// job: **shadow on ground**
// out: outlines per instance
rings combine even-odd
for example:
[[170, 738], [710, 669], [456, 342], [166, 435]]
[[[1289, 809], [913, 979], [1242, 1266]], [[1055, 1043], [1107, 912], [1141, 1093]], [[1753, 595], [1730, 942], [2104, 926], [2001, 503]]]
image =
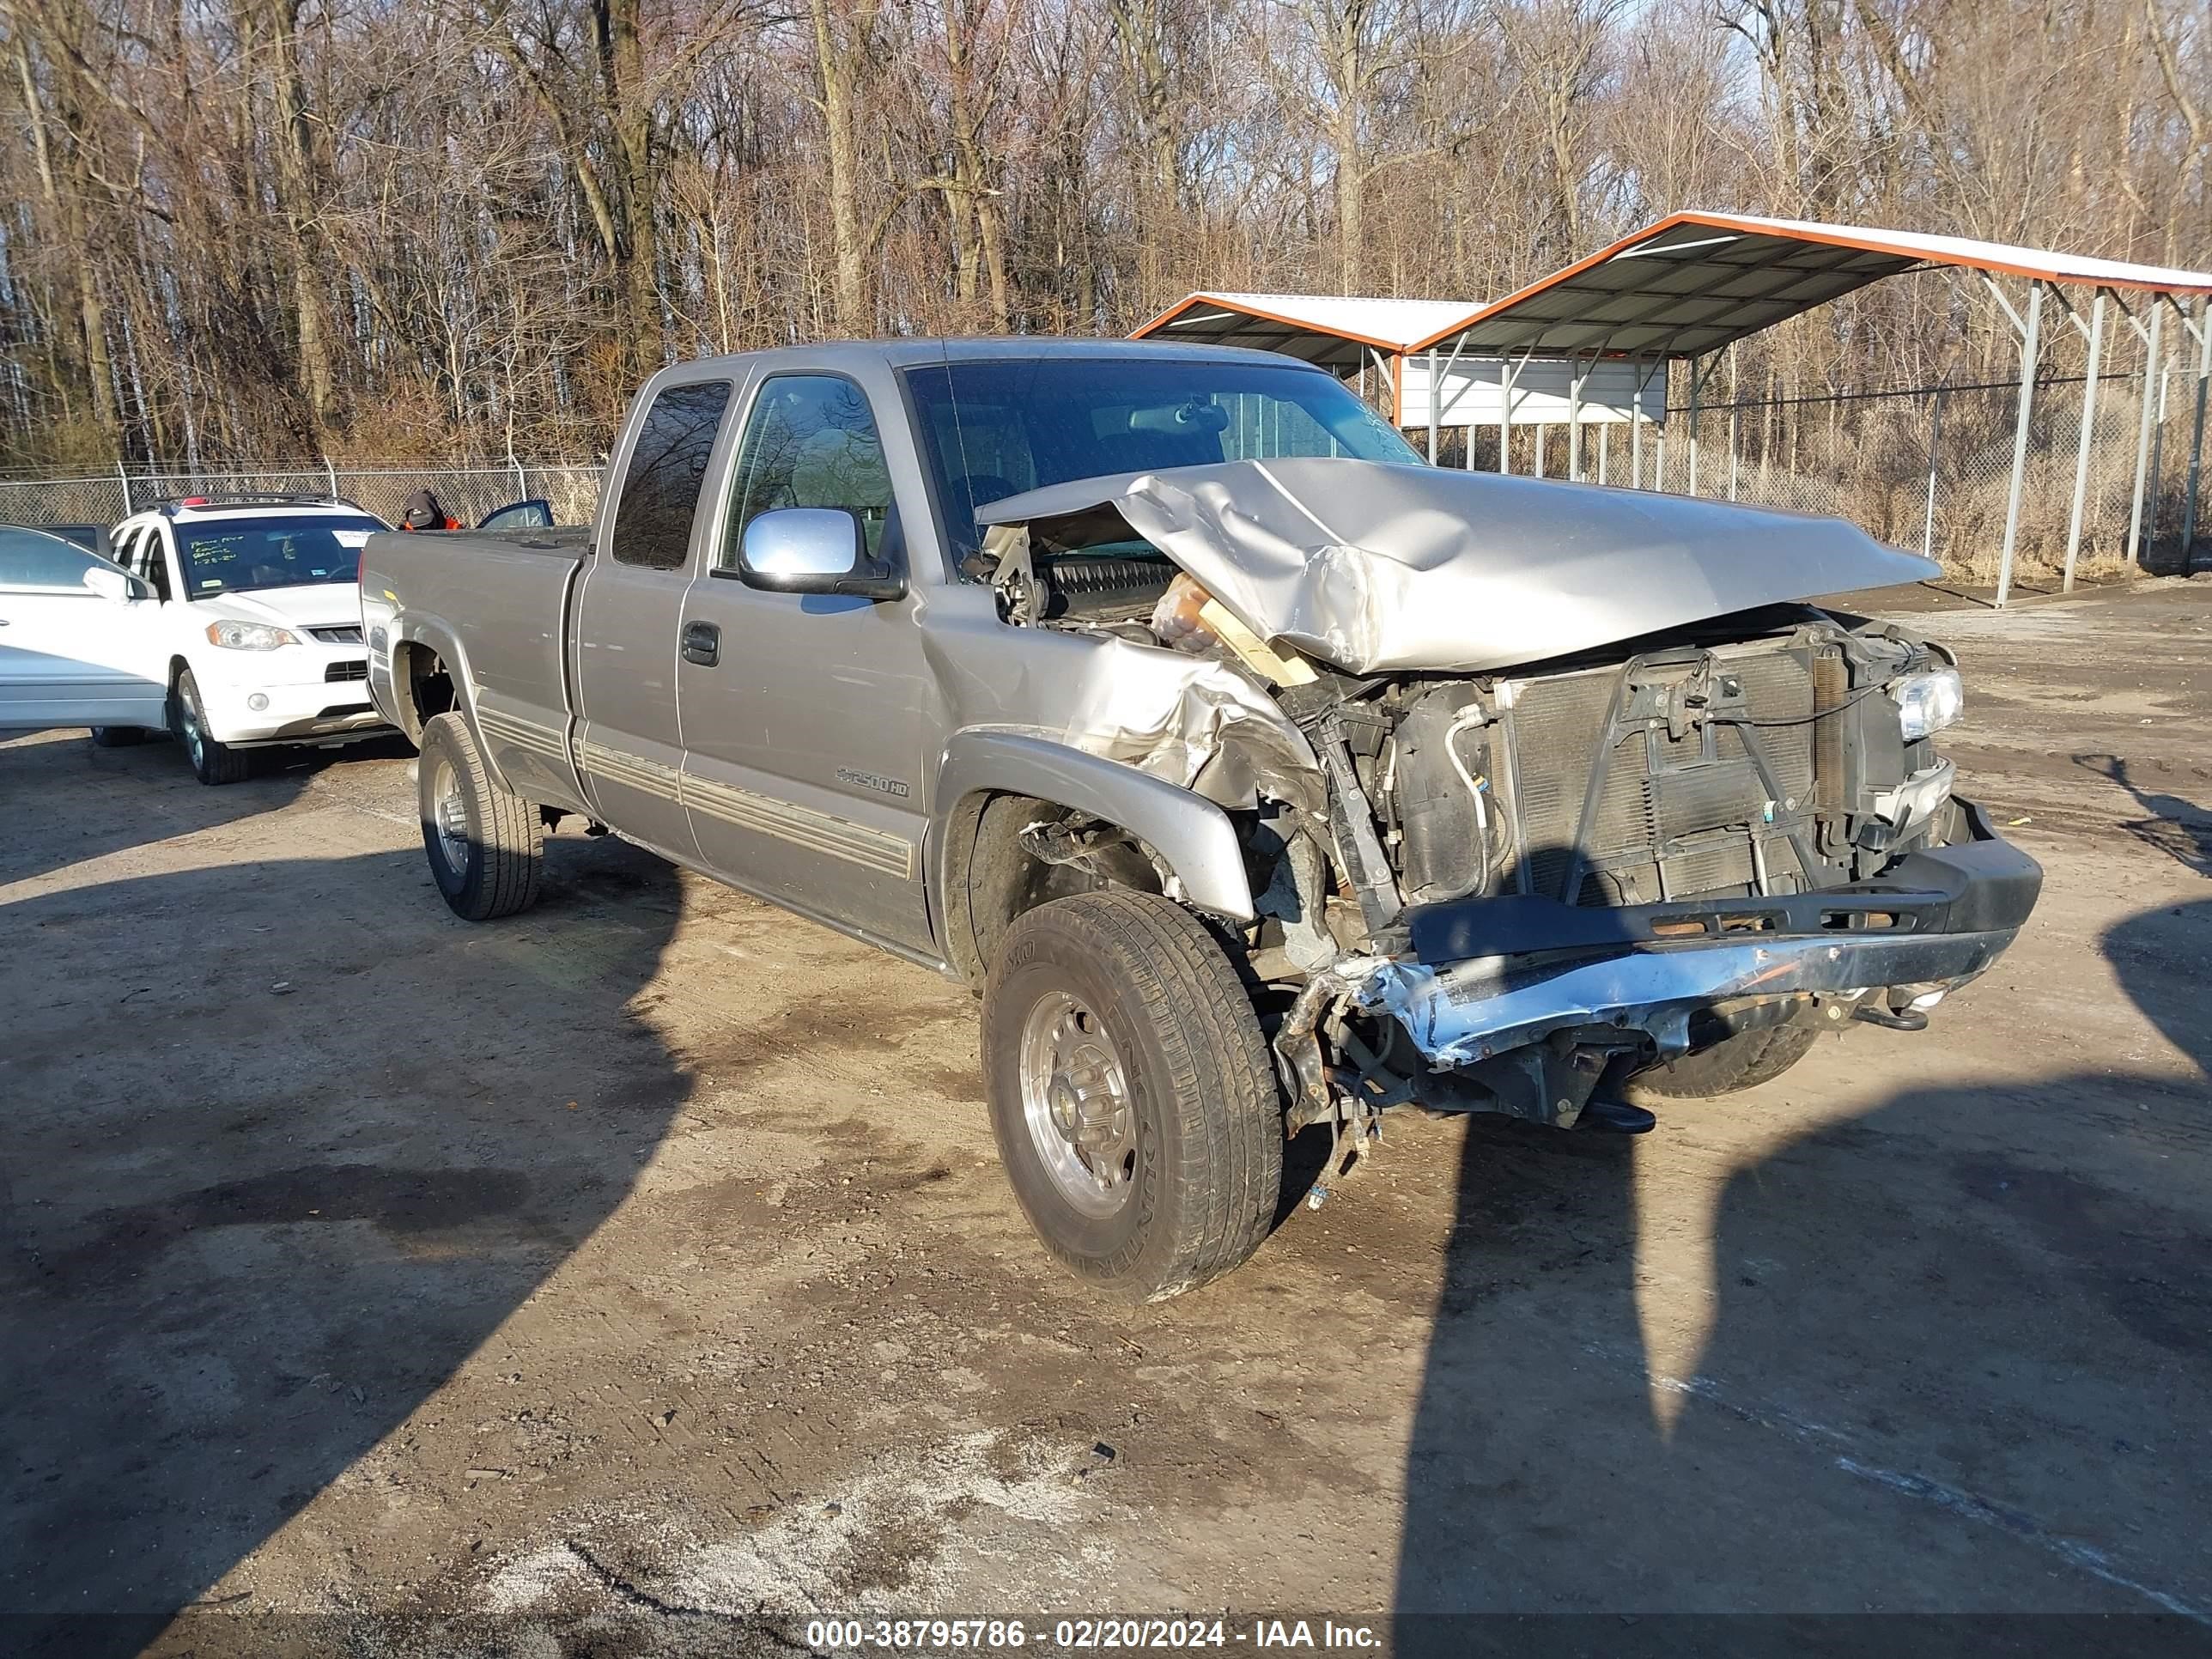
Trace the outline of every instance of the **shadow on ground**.
[[[2146, 779], [2143, 769], [2124, 758], [2109, 754], [2084, 754], [2073, 757], [2075, 763], [2124, 789], [2147, 816], [2121, 822], [2120, 827], [2133, 838], [2169, 856], [2199, 874], [2212, 876], [2212, 811]], [[2202, 768], [2193, 768], [2200, 777], [2205, 775]]]
[[[1647, 1141], [1552, 1135], [1484, 1118], [1468, 1127], [1449, 1261], [1410, 1446], [1396, 1596], [1400, 1652], [2212, 1651], [2212, 1578], [2203, 1556], [2203, 1401], [2212, 1398], [2212, 1206], [2203, 1180], [2212, 1129], [2206, 1089], [2158, 1077], [2094, 1072], [2025, 1088], [1927, 1088], [1795, 1140], [1697, 1196], [1697, 1148], [1671, 1153], [1668, 1184], [1637, 1179], [1668, 1122]], [[2201, 994], [2212, 958], [2212, 902], [2145, 911], [2101, 940], [2127, 991], [2174, 1045], [2212, 1072], [2212, 1017]], [[1925, 1612], [2131, 1616], [2094, 1627], [2063, 1619], [1869, 1621], [1817, 1616]], [[1739, 1098], [1745, 1112], [1788, 1110], [1788, 1079]], [[1508, 1565], [1549, 1547], [1540, 1590]], [[1491, 1429], [1503, 1417], [1525, 1425], [1509, 1441]], [[1437, 1614], [1516, 1615], [1468, 1624]]]
[[240, 783], [210, 787], [198, 783], [182, 745], [165, 738], [114, 749], [98, 747], [82, 732], [56, 731], [30, 734], [0, 730], [0, 811], [8, 832], [0, 838], [0, 887], [131, 848], [200, 831], [280, 809], [297, 799], [317, 774], [356, 762], [410, 757], [412, 747], [397, 735], [331, 749], [282, 749], [254, 752], [252, 775]]
[[[629, 1001], [655, 972], [680, 908], [674, 872], [625, 846], [555, 841], [548, 899], [537, 913], [489, 928], [454, 921], [430, 889], [421, 851], [240, 864], [78, 887], [0, 906], [9, 1036], [0, 1062], [8, 1152], [0, 1178], [0, 1605], [12, 1615], [0, 1650], [131, 1654], [411, 1414], [623, 1199], [689, 1086]], [[289, 784], [286, 775], [162, 800], [157, 836], [281, 804]], [[131, 794], [112, 795], [125, 816], [70, 841], [69, 859], [131, 840]], [[592, 902], [592, 872], [614, 870], [627, 890], [619, 906]], [[150, 750], [99, 751], [135, 767]]]

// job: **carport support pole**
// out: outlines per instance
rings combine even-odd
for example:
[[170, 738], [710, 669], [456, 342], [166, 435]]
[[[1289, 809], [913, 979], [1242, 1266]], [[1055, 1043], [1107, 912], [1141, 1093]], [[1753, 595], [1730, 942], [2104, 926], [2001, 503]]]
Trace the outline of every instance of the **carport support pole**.
[[1729, 347], [1729, 403], [1728, 422], [1729, 476], [1728, 499], [1732, 502], [1738, 500], [1738, 453], [1740, 398], [1739, 393], [1738, 343], [1732, 343]]
[[2129, 562], [2140, 567], [2142, 558], [2142, 531], [2149, 459], [2157, 398], [2164, 307], [2153, 299], [2146, 349], [2135, 480], [2133, 491], [2128, 548]]
[[1427, 425], [1427, 459], [1431, 466], [1437, 463], [1439, 451], [1439, 416], [1440, 386], [1438, 381], [1437, 353], [1432, 346], [1426, 354], [1428, 421]]
[[1500, 409], [1498, 426], [1499, 454], [1498, 470], [1502, 474], [1510, 474], [1510, 445], [1513, 392], [1518, 368], [1510, 360], [1500, 357]]
[[1686, 495], [1694, 497], [1698, 492], [1699, 465], [1699, 448], [1698, 428], [1700, 416], [1700, 400], [1703, 380], [1698, 358], [1690, 359], [1690, 386], [1687, 416], [1688, 423], [1686, 436]]
[[1599, 423], [1598, 443], [1597, 482], [1601, 486], [1608, 483], [1608, 472], [1610, 421], [1605, 421]]
[[2016, 548], [2039, 346], [2040, 317], [2044, 284], [2036, 281], [2030, 285], [2027, 311], [2021, 339], [2021, 380], [2004, 537], [2002, 549], [1995, 605], [2000, 608], [2008, 601]]
[[1583, 380], [1578, 364], [1571, 364], [1568, 457], [1568, 478], [1574, 483], [1581, 481], [1581, 393]]
[[2147, 539], [2154, 544], [2161, 516], [2164, 459], [2168, 422], [2172, 411], [2172, 381], [2175, 363], [2171, 356], [2160, 363], [2157, 377], [2156, 411], [2154, 419], [2147, 511]]
[[1945, 388], [1939, 383], [1934, 393], [1928, 454], [1928, 473], [1924, 511], [1923, 556], [1932, 560], [1933, 520], [1938, 479], [1938, 459], [1940, 453], [1940, 435]]
[[2199, 298], [2195, 334], [2199, 343], [2191, 453], [2186, 477], [2182, 526], [2182, 574], [2193, 572], [2197, 529], [2197, 514], [2207, 415], [2208, 386], [2212, 384], [2212, 295]]
[[2096, 402], [2102, 353], [2106, 293], [2100, 288], [2094, 296], [2077, 445], [2076, 463], [2061, 591], [2072, 591], [2081, 532], [2088, 471], [2096, 413]]

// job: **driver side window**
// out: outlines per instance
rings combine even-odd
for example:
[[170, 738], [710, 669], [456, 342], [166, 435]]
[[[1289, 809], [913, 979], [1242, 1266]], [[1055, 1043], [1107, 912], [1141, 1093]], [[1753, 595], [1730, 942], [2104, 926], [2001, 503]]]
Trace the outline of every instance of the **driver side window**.
[[738, 460], [736, 492], [716, 561], [723, 568], [735, 568], [744, 531], [754, 517], [769, 510], [792, 507], [843, 508], [858, 515], [870, 556], [880, 557], [892, 507], [892, 487], [878, 430], [866, 396], [855, 383], [836, 375], [787, 374], [766, 380], [754, 401]]

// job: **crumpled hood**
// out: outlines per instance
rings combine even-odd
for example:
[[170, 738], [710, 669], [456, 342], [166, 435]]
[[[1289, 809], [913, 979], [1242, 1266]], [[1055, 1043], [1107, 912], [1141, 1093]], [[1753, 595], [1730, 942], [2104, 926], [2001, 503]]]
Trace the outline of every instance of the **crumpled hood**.
[[1334, 458], [1286, 458], [1117, 474], [1048, 486], [994, 501], [975, 513], [980, 525], [1033, 523], [1110, 505], [1144, 538], [1174, 559], [1253, 632], [1358, 674], [1411, 670], [1486, 672], [1523, 665], [1749, 608], [1852, 589], [1923, 580], [1940, 573], [1933, 562], [1886, 547], [1843, 520], [1635, 490]]
[[195, 608], [212, 619], [220, 618], [301, 628], [358, 625], [362, 623], [361, 591], [358, 582], [325, 582], [215, 594], [194, 601]]

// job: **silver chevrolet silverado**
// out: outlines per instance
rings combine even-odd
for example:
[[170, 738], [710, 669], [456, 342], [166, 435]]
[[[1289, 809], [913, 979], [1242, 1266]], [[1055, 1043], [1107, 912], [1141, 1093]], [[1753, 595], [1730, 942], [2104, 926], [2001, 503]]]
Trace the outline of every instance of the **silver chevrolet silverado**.
[[1808, 601], [1935, 572], [1840, 522], [1650, 494], [1434, 469], [1328, 374], [1272, 355], [1162, 345], [1009, 340], [830, 345], [702, 361], [655, 374], [630, 410], [591, 528], [374, 537], [363, 559], [363, 607], [376, 704], [418, 743], [422, 839], [437, 884], [457, 915], [488, 921], [534, 901], [544, 832], [567, 815], [979, 988], [988, 1109], [1013, 1192], [1048, 1249], [1086, 1281], [1135, 1297], [1164, 1297], [1237, 1266], [1276, 1220], [1286, 1138], [1310, 1127], [1331, 1142], [1322, 1192], [1366, 1156], [1389, 1107], [1504, 1113], [1565, 1129], [1648, 1129], [1653, 1098], [1720, 1094], [1777, 1077], [1844, 1020], [1910, 1031], [2005, 949], [2034, 904], [2041, 872], [1960, 795], [1932, 738], [1961, 711], [1953, 658], [1909, 632]]

